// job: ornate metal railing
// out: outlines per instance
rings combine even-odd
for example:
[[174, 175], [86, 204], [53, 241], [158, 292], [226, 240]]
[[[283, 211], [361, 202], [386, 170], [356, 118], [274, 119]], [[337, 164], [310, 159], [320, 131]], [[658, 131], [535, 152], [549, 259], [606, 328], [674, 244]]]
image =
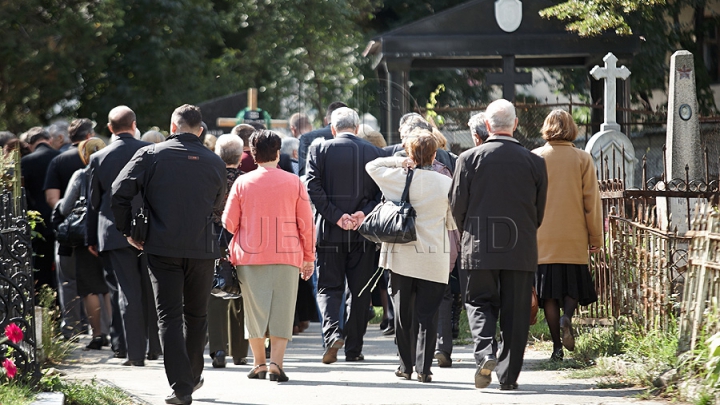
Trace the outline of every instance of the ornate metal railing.
[[0, 187], [0, 334], [11, 323], [15, 324], [23, 330], [23, 340], [18, 343], [7, 341], [0, 345], [0, 357], [13, 359], [20, 377], [33, 378], [39, 376], [39, 366], [37, 356], [37, 346], [34, 312], [34, 300], [35, 296], [32, 264], [31, 229], [26, 209], [24, 190], [20, 187], [18, 154], [4, 160], [2, 168], [2, 187]]
[[[594, 276], [599, 299], [582, 314], [586, 322], [610, 322], [622, 316], [630, 318], [647, 329], [666, 327], [671, 314], [679, 314], [688, 261], [689, 236], [678, 234], [677, 219], [672, 218], [671, 207], [683, 199], [688, 206], [697, 199], [704, 201], [718, 201], [720, 179], [710, 179], [707, 157], [705, 179], [690, 181], [686, 167], [686, 178], [667, 181], [663, 177], [647, 179], [645, 158], [643, 157], [642, 188], [638, 190], [625, 189], [625, 168], [611, 166], [608, 157], [600, 156], [603, 164], [599, 174], [604, 223], [604, 244], [600, 253], [591, 255], [590, 266]], [[688, 226], [692, 220], [688, 212]]]

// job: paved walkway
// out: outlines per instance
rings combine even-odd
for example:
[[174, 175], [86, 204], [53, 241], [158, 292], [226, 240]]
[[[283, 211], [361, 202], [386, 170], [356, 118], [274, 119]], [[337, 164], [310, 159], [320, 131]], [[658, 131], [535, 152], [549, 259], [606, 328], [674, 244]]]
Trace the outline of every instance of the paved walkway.
[[[341, 351], [338, 362], [331, 365], [321, 364], [320, 324], [313, 323], [310, 328], [290, 342], [285, 362], [285, 370], [291, 380], [286, 383], [275, 383], [268, 380], [249, 380], [246, 375], [252, 366], [236, 366], [231, 363], [224, 369], [213, 369], [208, 355], [205, 359], [205, 386], [194, 394], [194, 404], [305, 404], [311, 405], [332, 404], [527, 404], [630, 404], [639, 401], [630, 397], [642, 391], [638, 389], [596, 389], [593, 380], [570, 380], [564, 371], [538, 371], [537, 366], [548, 359], [550, 353], [529, 348], [526, 354], [524, 370], [519, 379], [520, 389], [515, 391], [499, 391], [495, 374], [493, 383], [485, 390], [474, 389], [473, 378], [475, 367], [470, 346], [455, 346], [453, 368], [433, 367], [433, 382], [424, 384], [416, 381], [401, 380], [394, 376], [397, 363], [393, 338], [382, 336], [376, 325], [370, 325], [365, 341], [365, 362], [346, 363]], [[162, 405], [164, 397], [171, 393], [164, 372], [162, 361], [147, 361], [145, 367], [122, 367], [120, 359], [111, 358], [112, 352], [106, 348], [102, 351], [84, 351], [80, 349], [90, 340], [84, 337], [68, 364], [59, 368], [72, 377], [80, 379], [96, 379], [120, 387], [134, 396], [139, 404]], [[643, 405], [667, 404], [663, 402], [642, 401]]]

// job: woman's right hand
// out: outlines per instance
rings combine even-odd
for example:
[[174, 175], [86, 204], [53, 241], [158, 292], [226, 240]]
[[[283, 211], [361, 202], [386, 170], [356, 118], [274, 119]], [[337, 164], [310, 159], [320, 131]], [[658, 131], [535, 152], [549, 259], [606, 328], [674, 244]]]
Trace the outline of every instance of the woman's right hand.
[[416, 165], [416, 163], [410, 158], [406, 158], [402, 163], [402, 167], [405, 169], [415, 169]]
[[302, 268], [300, 270], [301, 277], [303, 280], [307, 280], [311, 278], [314, 271], [314, 262], [310, 261], [311, 262], [303, 262]]

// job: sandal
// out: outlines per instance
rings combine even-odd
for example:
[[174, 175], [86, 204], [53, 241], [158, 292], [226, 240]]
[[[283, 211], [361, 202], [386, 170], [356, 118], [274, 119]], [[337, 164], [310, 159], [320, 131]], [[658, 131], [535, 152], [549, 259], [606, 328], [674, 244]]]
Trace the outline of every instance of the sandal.
[[279, 374], [274, 373], [270, 372], [269, 380], [272, 381], [281, 382], [285, 382], [289, 381], [289, 379], [280, 366], [274, 362], [270, 362], [270, 365], [274, 365], [279, 370]]
[[263, 371], [256, 371], [258, 368], [263, 367], [268, 367], [264, 364], [261, 364], [256, 366], [248, 373], [247, 377], [250, 379], [264, 379], [266, 378], [267, 370]]

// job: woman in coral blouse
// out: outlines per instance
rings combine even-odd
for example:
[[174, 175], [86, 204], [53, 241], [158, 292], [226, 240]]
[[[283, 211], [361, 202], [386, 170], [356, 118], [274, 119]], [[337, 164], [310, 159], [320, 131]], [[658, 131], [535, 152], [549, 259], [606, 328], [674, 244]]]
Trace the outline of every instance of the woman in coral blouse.
[[[238, 178], [231, 189], [222, 218], [223, 226], [234, 235], [229, 246], [230, 260], [237, 267], [245, 308], [245, 332], [254, 356], [254, 366], [247, 377], [253, 379], [264, 379], [269, 371], [271, 381], [285, 382], [289, 380], [283, 369], [283, 360], [287, 343], [291, 339], [297, 291], [298, 270], [304, 280], [309, 279], [313, 272], [314, 254], [314, 231], [311, 208], [307, 192], [298, 177], [277, 168], [281, 143], [280, 137], [272, 131], [261, 130], [253, 133], [249, 142], [252, 155], [259, 167], [255, 170]], [[266, 364], [264, 341], [267, 330], [271, 343], [270, 363]]]

